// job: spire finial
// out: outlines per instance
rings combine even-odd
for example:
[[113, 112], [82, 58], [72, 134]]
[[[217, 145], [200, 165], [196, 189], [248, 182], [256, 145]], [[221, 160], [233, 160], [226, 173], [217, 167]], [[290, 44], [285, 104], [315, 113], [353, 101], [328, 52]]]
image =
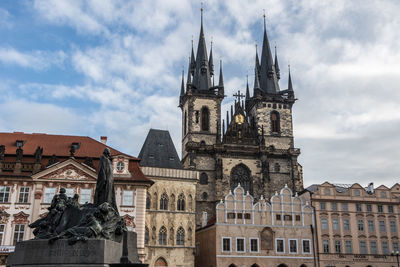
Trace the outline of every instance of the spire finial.
[[224, 87], [223, 77], [222, 66], [222, 59], [220, 59], [220, 68], [219, 81], [219, 85], [217, 85], [221, 88]]
[[200, 8], [201, 12], [201, 24], [203, 24], [203, 13], [204, 9], [203, 6], [203, 2], [201, 2], [201, 10]]
[[266, 30], [266, 14], [265, 9], [263, 9], [264, 15], [263, 13], [264, 25], [264, 30]]

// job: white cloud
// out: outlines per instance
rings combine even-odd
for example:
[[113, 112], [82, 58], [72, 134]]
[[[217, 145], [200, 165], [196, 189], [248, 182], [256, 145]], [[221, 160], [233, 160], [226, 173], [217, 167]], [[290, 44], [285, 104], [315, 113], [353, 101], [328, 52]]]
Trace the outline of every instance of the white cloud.
[[7, 10], [0, 8], [0, 28], [5, 28], [10, 29], [12, 26], [13, 25], [11, 20], [11, 16], [9, 12]]
[[47, 51], [42, 51], [22, 52], [15, 49], [11, 47], [6, 48], [4, 47], [0, 47], [0, 62], [4, 64], [16, 65], [21, 67], [34, 69], [35, 70], [41, 70], [46, 69], [53, 65], [57, 66], [61, 66], [66, 58], [66, 54], [62, 51], [51, 52]]

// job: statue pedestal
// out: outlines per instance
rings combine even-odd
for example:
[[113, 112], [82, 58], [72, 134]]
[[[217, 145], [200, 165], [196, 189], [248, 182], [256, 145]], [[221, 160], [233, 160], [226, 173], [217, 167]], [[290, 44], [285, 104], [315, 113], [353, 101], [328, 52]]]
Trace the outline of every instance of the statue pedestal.
[[[111, 267], [115, 266], [138, 267], [145, 267], [149, 265], [145, 264], [136, 263], [128, 264], [122, 264], [121, 260], [123, 248], [123, 244], [109, 240], [97, 239], [90, 239], [85, 242], [80, 241], [73, 245], [68, 245], [68, 240], [60, 239], [51, 244], [46, 240], [30, 240], [17, 243], [15, 251], [9, 255], [6, 266], [14, 267], [36, 267], [40, 266], [53, 267], [61, 267], [68, 266], [85, 267], [89, 266], [94, 267]], [[131, 262], [139, 262], [136, 248], [136, 235], [128, 234], [128, 257]], [[135, 242], [133, 245], [131, 241]]]

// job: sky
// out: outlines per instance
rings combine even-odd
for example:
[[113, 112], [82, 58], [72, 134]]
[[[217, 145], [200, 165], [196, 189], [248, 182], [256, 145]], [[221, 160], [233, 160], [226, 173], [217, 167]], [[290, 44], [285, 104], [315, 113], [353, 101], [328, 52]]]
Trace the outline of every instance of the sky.
[[[126, 153], [137, 156], [150, 128], [169, 130], [179, 153], [181, 149], [181, 112], [178, 106], [182, 68], [186, 73], [192, 38], [196, 49], [200, 27], [200, 1], [164, 0], [147, 1], [143, 0], [56, 0], [1, 0], [0, 6], [0, 132], [22, 131], [28, 133], [63, 134], [89, 136], [98, 140], [100, 136], [108, 136], [108, 144]], [[254, 77], [255, 44], [261, 47], [263, 32], [263, 9], [266, 13], [267, 31], [272, 46], [277, 45], [281, 73], [280, 88], [286, 90], [289, 63], [297, 102], [293, 107], [295, 146], [302, 150], [298, 160], [303, 166], [305, 186], [326, 181], [348, 184], [357, 182], [365, 186], [370, 182], [390, 186], [400, 180], [400, 47], [400, 1], [396, 0], [272, 0], [250, 1], [236, 0], [224, 1], [204, 0], [204, 28], [208, 51], [212, 40], [215, 65], [222, 59], [226, 98], [223, 103], [223, 110], [227, 109], [234, 99], [231, 95], [238, 90], [244, 91], [247, 73], [252, 88]]]

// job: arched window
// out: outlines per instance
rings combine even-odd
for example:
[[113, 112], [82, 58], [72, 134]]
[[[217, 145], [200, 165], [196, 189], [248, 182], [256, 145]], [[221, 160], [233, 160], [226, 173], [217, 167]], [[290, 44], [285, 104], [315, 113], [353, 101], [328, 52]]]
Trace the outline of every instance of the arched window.
[[160, 210], [168, 210], [168, 197], [166, 193], [165, 192], [161, 195], [160, 200]]
[[186, 135], [187, 131], [187, 113], [185, 110], [184, 115], [184, 135]]
[[202, 198], [203, 200], [207, 200], [208, 196], [207, 192], [203, 192], [202, 194]]
[[207, 107], [203, 107], [201, 110], [201, 130], [204, 131], [209, 131], [209, 111]]
[[259, 265], [258, 264], [254, 264], [249, 267], [259, 267]]
[[149, 241], [149, 230], [146, 226], [145, 228], [145, 245], [148, 245]]
[[251, 174], [249, 169], [246, 165], [242, 164], [239, 164], [234, 167], [231, 172], [230, 180], [231, 190], [233, 191], [238, 185], [239, 184], [244, 188], [245, 192], [249, 191], [249, 192], [252, 196], [253, 190], [253, 186], [251, 178]]
[[167, 243], [167, 231], [165, 227], [163, 226], [162, 226], [159, 232], [159, 245], [166, 245]]
[[200, 179], [200, 184], [204, 184], [202, 185], [208, 184], [208, 178], [207, 174], [203, 172], [202, 174], [201, 172]]
[[185, 237], [185, 232], [183, 228], [181, 227], [179, 227], [176, 235], [176, 245], [184, 245]]
[[275, 163], [274, 166], [274, 171], [276, 172], [280, 172], [280, 167], [279, 163]]
[[177, 210], [182, 211], [186, 210], [185, 209], [185, 196], [182, 194], [181, 193], [178, 197], [177, 206]]
[[146, 209], [150, 209], [151, 207], [151, 198], [149, 194], [147, 194], [146, 199]]
[[156, 261], [154, 266], [158, 267], [161, 266], [165, 267], [169, 265], [167, 264], [166, 260], [163, 258], [158, 258]]
[[234, 264], [231, 264], [227, 267], [238, 267]]
[[280, 130], [280, 117], [278, 112], [274, 111], [272, 112], [271, 113], [271, 131], [274, 133], [278, 133]]
[[278, 267], [289, 267], [287, 265], [282, 263], [283, 264], [279, 264]]

